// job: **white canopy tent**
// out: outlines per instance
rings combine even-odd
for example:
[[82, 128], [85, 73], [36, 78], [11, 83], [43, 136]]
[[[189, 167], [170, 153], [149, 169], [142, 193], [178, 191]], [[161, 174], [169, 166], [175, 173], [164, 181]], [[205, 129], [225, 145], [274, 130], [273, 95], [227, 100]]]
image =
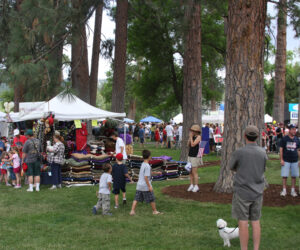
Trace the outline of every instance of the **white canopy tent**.
[[[84, 120], [93, 120], [105, 118], [122, 118], [127, 115], [124, 113], [116, 113], [103, 110], [95, 107], [83, 101], [76, 96], [71, 94], [67, 95], [59, 94], [48, 102], [28, 103], [20, 103], [20, 112], [18, 117], [14, 117], [14, 121], [21, 121], [41, 119], [47, 117], [51, 113], [55, 115], [55, 119], [61, 121]], [[28, 110], [28, 107], [31, 107], [31, 110]]]
[[203, 115], [202, 117], [202, 121], [203, 125], [205, 123], [220, 123], [218, 124], [224, 123], [224, 113], [223, 111], [219, 111], [217, 114]]
[[0, 121], [6, 121], [6, 113], [0, 111]]
[[264, 118], [264, 122], [267, 123], [271, 123], [273, 121], [273, 117], [269, 116], [271, 115], [265, 114]]
[[[224, 123], [224, 112], [222, 111], [218, 111], [217, 113], [213, 113], [209, 115], [203, 115], [202, 118], [202, 123]], [[183, 117], [182, 113], [181, 113], [172, 118], [172, 120], [177, 124], [182, 123], [183, 121]]]
[[178, 123], [183, 123], [183, 114], [181, 113], [179, 114], [172, 118], [172, 120], [175, 122], [173, 123], [180, 124]]

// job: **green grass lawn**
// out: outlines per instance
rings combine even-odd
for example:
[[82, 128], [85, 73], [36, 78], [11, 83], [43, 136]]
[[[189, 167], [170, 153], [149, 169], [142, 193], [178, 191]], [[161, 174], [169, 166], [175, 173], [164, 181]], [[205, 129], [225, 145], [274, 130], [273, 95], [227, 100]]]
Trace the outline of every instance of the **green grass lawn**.
[[[133, 217], [128, 216], [135, 191], [135, 184], [127, 184], [127, 198], [129, 204], [116, 210], [112, 209], [113, 217], [93, 216], [91, 210], [97, 200], [95, 194], [98, 186], [64, 188], [54, 192], [43, 186], [41, 192], [27, 193], [25, 187], [20, 190], [14, 190], [1, 184], [0, 189], [0, 220], [1, 226], [0, 249], [206, 249], [223, 249], [223, 240], [219, 237], [215, 222], [219, 217], [227, 220], [230, 226], [236, 226], [237, 222], [231, 218], [231, 206], [170, 198], [164, 195], [160, 191], [164, 186], [185, 184], [189, 181], [176, 180], [153, 183], [158, 209], [165, 214], [160, 216], [152, 216], [150, 205], [138, 204], [137, 215]], [[262, 236], [261, 249], [300, 249], [300, 206], [290, 206], [283, 208], [276, 208], [264, 207], [262, 219]], [[212, 182], [216, 181], [219, 171], [219, 166], [199, 169], [200, 183]], [[277, 161], [269, 161], [266, 175], [269, 183], [280, 183], [280, 167]], [[179, 151], [167, 149], [155, 149], [153, 145], [145, 145], [152, 150], [153, 156], [170, 155], [175, 159], [179, 159]], [[231, 249], [239, 249], [239, 239], [231, 240], [232, 245]], [[210, 160], [218, 160], [217, 156], [213, 155], [206, 158]], [[136, 151], [138, 155], [142, 151]]]

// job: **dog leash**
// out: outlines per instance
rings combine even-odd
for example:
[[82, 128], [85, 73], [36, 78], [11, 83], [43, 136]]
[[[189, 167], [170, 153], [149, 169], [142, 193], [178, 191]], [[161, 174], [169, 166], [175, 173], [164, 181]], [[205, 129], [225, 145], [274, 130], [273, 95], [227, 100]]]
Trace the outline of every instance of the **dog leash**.
[[[230, 232], [223, 232], [225, 233], [230, 234], [234, 232], [238, 227], [238, 225], [235, 229]], [[224, 229], [225, 227], [221, 228], [217, 228], [220, 230]]]

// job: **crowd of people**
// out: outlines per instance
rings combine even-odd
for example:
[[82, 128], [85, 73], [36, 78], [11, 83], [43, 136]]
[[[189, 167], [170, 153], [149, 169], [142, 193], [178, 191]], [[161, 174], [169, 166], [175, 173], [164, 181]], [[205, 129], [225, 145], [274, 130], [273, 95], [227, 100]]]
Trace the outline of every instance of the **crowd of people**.
[[[249, 125], [244, 132], [246, 146], [238, 149], [231, 155], [229, 164], [232, 171], [236, 172], [233, 183], [232, 217], [237, 219], [239, 223], [241, 248], [246, 247], [248, 243], [248, 221], [251, 221], [253, 229], [253, 240], [254, 248], [258, 249], [260, 242], [260, 223], [263, 195], [266, 183], [264, 173], [266, 169], [267, 153], [274, 152], [279, 153], [281, 167], [282, 187], [281, 196], [287, 196], [287, 178], [291, 176], [291, 188], [290, 195], [297, 198], [296, 185], [296, 178], [299, 178], [300, 136], [299, 132], [293, 124], [285, 126], [281, 124], [266, 124], [261, 136], [263, 146], [259, 146], [257, 141], [260, 136], [259, 128]], [[40, 191], [41, 157], [39, 150], [39, 140], [34, 138], [32, 129], [26, 130], [25, 135], [21, 135], [19, 130], [15, 129], [12, 145], [3, 137], [0, 142], [1, 172], [0, 182], [5, 181], [6, 186], [13, 186], [17, 189], [21, 188], [21, 176], [24, 176], [29, 185], [27, 192]], [[101, 208], [103, 215], [112, 215], [110, 211], [110, 193], [114, 194], [115, 209], [119, 209], [119, 196], [121, 191], [123, 204], [126, 204], [126, 179], [133, 182], [128, 172], [125, 162], [127, 158], [125, 143], [119, 136], [118, 132], [113, 132], [110, 138], [115, 141], [115, 152], [116, 164], [106, 163], [103, 168], [104, 172], [100, 178], [97, 193], [98, 201], [91, 211], [96, 215]], [[182, 140], [182, 125], [168, 124], [138, 124], [128, 126], [129, 132], [137, 143], [138, 141], [143, 147], [146, 135], [155, 142], [157, 147], [179, 147]], [[154, 215], [162, 214], [156, 208], [155, 198], [151, 182], [152, 170], [149, 164], [152, 153], [148, 150], [143, 150], [142, 155], [143, 159], [136, 188], [136, 192], [129, 215], [135, 215], [137, 204], [141, 202], [149, 203]], [[202, 140], [202, 128], [197, 124], [193, 124], [189, 130], [188, 149], [188, 156], [187, 161], [190, 166], [190, 185], [187, 192], [199, 192], [198, 179], [198, 169], [201, 165], [203, 153], [200, 149], [200, 144]], [[47, 142], [47, 158], [50, 165], [53, 185], [50, 189], [61, 188], [61, 167], [64, 162], [64, 139], [56, 131], [53, 137], [53, 145]], [[214, 137], [222, 134], [222, 129], [216, 124], [206, 124], [209, 130], [210, 147], [214, 148]]]
[[134, 142], [139, 143], [141, 147], [144, 147], [145, 139], [149, 139], [150, 141], [155, 142], [157, 148], [159, 147], [164, 148], [162, 147], [169, 148], [174, 148], [178, 149], [181, 148], [182, 134], [182, 124], [171, 124], [169, 121], [168, 123], [154, 124], [149, 123], [135, 124], [129, 125], [129, 133], [134, 137]]
[[[25, 135], [21, 135], [20, 129], [14, 129], [14, 136], [12, 144], [4, 137], [1, 138], [0, 145], [1, 169], [0, 183], [4, 180], [7, 186], [12, 186], [17, 189], [21, 188], [21, 178], [23, 175], [25, 185], [29, 184], [28, 192], [33, 192], [35, 187], [36, 192], [40, 192], [40, 181], [42, 157], [40, 153], [40, 144], [38, 139], [34, 137], [33, 132], [31, 129], [26, 130]], [[51, 189], [61, 188], [62, 179], [61, 176], [61, 167], [64, 162], [64, 151], [65, 153], [64, 139], [59, 134], [55, 134], [53, 139], [54, 144], [52, 146], [48, 142], [47, 150], [48, 154], [47, 157], [48, 163], [51, 169], [52, 185]]]

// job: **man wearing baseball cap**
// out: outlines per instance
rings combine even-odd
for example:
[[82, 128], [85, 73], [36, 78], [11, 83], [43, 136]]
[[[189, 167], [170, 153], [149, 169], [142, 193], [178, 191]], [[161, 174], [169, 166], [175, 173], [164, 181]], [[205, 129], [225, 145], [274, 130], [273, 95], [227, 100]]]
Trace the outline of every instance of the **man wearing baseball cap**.
[[300, 144], [299, 140], [296, 136], [296, 127], [292, 124], [288, 126], [289, 130], [288, 135], [287, 135], [281, 139], [280, 152], [281, 170], [281, 174], [283, 181], [283, 189], [281, 193], [279, 194], [282, 196], [286, 196], [287, 194], [286, 185], [289, 174], [291, 171], [291, 185], [292, 183], [291, 192], [291, 196], [296, 197], [297, 195], [296, 191], [295, 190], [296, 178], [299, 177], [299, 171], [298, 160], [300, 152], [299, 150], [300, 148]]
[[232, 154], [230, 162], [230, 169], [236, 173], [234, 178], [233, 187], [234, 193], [232, 203], [232, 216], [238, 220], [239, 227], [240, 243], [241, 249], [247, 249], [249, 236], [248, 227], [248, 221], [251, 221], [253, 232], [253, 243], [254, 249], [259, 249], [260, 241], [260, 221], [264, 187], [265, 187], [264, 175], [267, 158], [265, 150], [261, 147], [257, 145], [256, 141], [259, 136], [259, 129], [255, 126], [247, 126], [244, 135], [246, 142], [246, 146], [238, 149]]
[[25, 143], [23, 148], [22, 161], [26, 163], [28, 167], [27, 173], [29, 182], [29, 188], [26, 190], [29, 192], [33, 192], [33, 188], [35, 184], [36, 191], [39, 192], [40, 190], [40, 167], [41, 163], [39, 158], [39, 140], [35, 138], [34, 138], [32, 129], [28, 129], [25, 133], [28, 139]]

